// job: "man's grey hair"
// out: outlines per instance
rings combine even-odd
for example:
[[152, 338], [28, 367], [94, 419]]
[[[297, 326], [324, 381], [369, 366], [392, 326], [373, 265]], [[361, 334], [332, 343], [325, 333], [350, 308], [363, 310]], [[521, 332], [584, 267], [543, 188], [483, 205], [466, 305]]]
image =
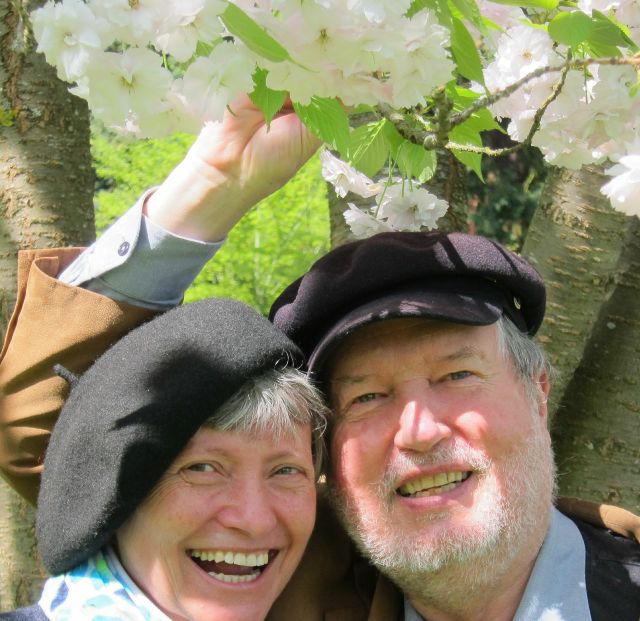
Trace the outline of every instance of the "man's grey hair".
[[320, 475], [324, 464], [325, 454], [324, 434], [327, 424], [328, 410], [321, 394], [303, 372], [290, 366], [280, 369], [271, 369], [249, 380], [220, 407], [202, 426], [224, 432], [229, 431], [247, 432], [258, 436], [268, 433], [280, 437], [298, 433], [298, 425], [310, 425], [312, 438], [312, 448], [316, 478]]
[[499, 347], [501, 352], [513, 365], [517, 375], [523, 384], [527, 395], [532, 403], [539, 403], [540, 389], [538, 380], [543, 373], [552, 376], [553, 370], [541, 345], [526, 334], [522, 332], [508, 319], [503, 315], [496, 323]]

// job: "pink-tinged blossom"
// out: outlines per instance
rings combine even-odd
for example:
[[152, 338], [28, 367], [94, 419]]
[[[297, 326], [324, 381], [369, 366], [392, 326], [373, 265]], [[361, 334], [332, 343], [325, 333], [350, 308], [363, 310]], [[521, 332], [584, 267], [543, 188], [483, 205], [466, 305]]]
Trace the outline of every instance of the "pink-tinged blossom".
[[333, 185], [337, 196], [342, 198], [346, 196], [348, 192], [351, 192], [365, 198], [373, 196], [381, 190], [381, 185], [374, 182], [362, 173], [356, 170], [348, 164], [333, 155], [327, 150], [323, 150], [320, 155], [322, 166], [322, 175], [324, 179]]
[[418, 231], [425, 228], [430, 229], [437, 229], [437, 220], [445, 214], [448, 208], [448, 203], [432, 194], [423, 188], [411, 189], [403, 189], [402, 185], [395, 185], [387, 188], [382, 199], [378, 213], [378, 218], [384, 218], [389, 225], [395, 230], [408, 231]]
[[633, 215], [640, 216], [640, 155], [634, 154], [630, 154], [620, 158], [619, 162], [605, 172], [614, 178], [600, 189], [610, 200], [613, 207], [617, 210], [629, 215]]

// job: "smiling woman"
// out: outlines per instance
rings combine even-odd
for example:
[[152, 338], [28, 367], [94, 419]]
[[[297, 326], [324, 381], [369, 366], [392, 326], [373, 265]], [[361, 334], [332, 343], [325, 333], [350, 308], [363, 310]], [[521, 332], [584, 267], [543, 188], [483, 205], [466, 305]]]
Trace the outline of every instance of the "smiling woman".
[[47, 453], [38, 506], [38, 540], [42, 559], [53, 576], [47, 581], [37, 606], [0, 616], [9, 619], [144, 619], [182, 621], [263, 620], [298, 565], [314, 525], [316, 497], [315, 485], [323, 455], [324, 405], [315, 390], [296, 367], [301, 357], [295, 346], [262, 317], [244, 305], [228, 300], [208, 300], [176, 309], [132, 331], [95, 363], [75, 384], [53, 432]]

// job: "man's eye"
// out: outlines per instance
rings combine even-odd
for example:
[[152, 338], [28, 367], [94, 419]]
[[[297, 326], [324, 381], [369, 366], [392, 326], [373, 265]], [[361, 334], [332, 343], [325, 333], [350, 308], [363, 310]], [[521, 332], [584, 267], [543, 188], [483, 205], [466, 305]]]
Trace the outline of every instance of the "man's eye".
[[364, 403], [372, 401], [378, 398], [379, 398], [381, 393], [377, 393], [371, 392], [372, 393], [367, 393], [357, 396], [353, 401], [353, 403]]
[[453, 380], [461, 380], [471, 376], [473, 374], [469, 371], [456, 371], [458, 372], [449, 373], [447, 376], [448, 379]]

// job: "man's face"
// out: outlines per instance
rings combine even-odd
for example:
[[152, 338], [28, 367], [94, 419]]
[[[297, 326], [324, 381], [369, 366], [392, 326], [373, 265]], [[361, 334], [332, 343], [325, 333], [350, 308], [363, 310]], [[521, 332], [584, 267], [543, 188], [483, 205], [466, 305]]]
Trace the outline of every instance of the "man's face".
[[541, 378], [539, 397], [534, 404], [500, 349], [495, 325], [476, 327], [414, 319], [388, 320], [357, 330], [337, 352], [330, 370], [330, 398], [337, 417], [331, 440], [332, 470], [331, 482], [338, 508], [351, 535], [379, 568], [403, 585], [403, 574], [438, 570], [444, 565], [483, 556], [501, 544], [521, 537], [525, 546], [527, 534], [546, 527], [553, 489], [553, 463], [546, 423], [546, 377]]

